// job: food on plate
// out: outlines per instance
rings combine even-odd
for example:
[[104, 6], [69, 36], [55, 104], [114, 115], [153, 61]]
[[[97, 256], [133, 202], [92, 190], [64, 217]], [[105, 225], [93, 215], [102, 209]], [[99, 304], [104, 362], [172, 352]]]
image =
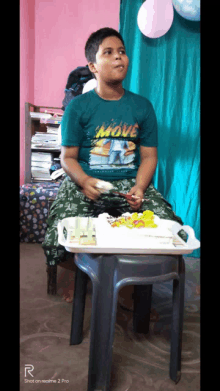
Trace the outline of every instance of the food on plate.
[[128, 216], [129, 215], [123, 215], [117, 218], [112, 218], [108, 219], [109, 223], [110, 223], [111, 227], [119, 227], [124, 226], [131, 229], [134, 228], [156, 228], [157, 226], [154, 221], [154, 214], [151, 210], [146, 210], [142, 213], [138, 213], [136, 212]]

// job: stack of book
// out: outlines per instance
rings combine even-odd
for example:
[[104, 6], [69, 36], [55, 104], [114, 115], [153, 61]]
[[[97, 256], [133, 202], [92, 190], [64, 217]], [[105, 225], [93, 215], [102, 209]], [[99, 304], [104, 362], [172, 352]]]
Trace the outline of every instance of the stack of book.
[[[45, 113], [37, 112], [30, 112], [30, 116], [33, 123], [37, 122], [37, 126], [34, 126], [34, 131], [37, 127], [38, 131], [31, 137], [31, 169], [32, 179], [35, 181], [41, 180], [50, 181], [57, 178], [58, 176], [57, 170], [54, 172], [55, 178], [51, 177], [50, 172], [51, 172], [53, 163], [57, 154], [61, 149], [61, 125], [62, 115], [54, 112], [50, 113], [46, 112]], [[45, 130], [45, 126], [39, 127], [39, 124], [43, 124], [47, 126]]]
[[32, 152], [31, 159], [31, 170], [32, 178], [35, 180], [52, 180], [51, 176], [50, 175], [50, 168], [52, 164], [53, 158], [52, 154], [50, 153]]
[[59, 130], [59, 128], [51, 127], [47, 127], [47, 132], [36, 132], [34, 136], [32, 136], [31, 143], [31, 148], [34, 149], [56, 149], [60, 150]]
[[60, 145], [61, 143], [61, 123], [62, 115], [55, 114], [53, 115], [49, 113], [34, 112], [30, 112], [30, 115], [33, 120], [40, 120], [40, 123], [42, 123], [46, 124], [47, 131], [45, 132], [37, 132], [32, 136], [31, 143], [31, 148], [36, 150], [37, 149], [50, 149], [59, 150], [61, 149]]
[[36, 119], [45, 120], [51, 119], [52, 115], [52, 114], [47, 113], [35, 112], [30, 112], [30, 115], [32, 119]]

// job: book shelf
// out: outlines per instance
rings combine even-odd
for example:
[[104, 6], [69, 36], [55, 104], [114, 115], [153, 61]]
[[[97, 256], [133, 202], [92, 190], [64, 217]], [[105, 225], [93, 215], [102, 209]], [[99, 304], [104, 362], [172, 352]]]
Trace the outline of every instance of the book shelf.
[[33, 146], [32, 141], [33, 136], [37, 135], [41, 135], [47, 134], [47, 128], [50, 124], [55, 125], [60, 125], [60, 121], [56, 118], [51, 118], [53, 117], [43, 119], [37, 117], [40, 116], [46, 111], [59, 113], [61, 115], [64, 113], [60, 107], [40, 106], [34, 105], [26, 101], [25, 106], [25, 172], [24, 183], [36, 182], [43, 181], [48, 181], [48, 179], [42, 178], [33, 178], [32, 173], [32, 153], [48, 154], [52, 154], [53, 158], [58, 158], [60, 154], [60, 147], [45, 147]]

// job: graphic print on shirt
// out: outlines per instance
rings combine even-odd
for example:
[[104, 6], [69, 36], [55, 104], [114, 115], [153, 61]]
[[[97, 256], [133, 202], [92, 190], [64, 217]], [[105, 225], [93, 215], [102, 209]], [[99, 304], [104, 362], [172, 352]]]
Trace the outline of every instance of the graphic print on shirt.
[[96, 128], [96, 134], [93, 140], [92, 144], [92, 148], [90, 154], [90, 160], [89, 164], [91, 169], [112, 169], [135, 168], [134, 162], [135, 158], [136, 146], [132, 139], [136, 139], [138, 136], [138, 124], [132, 125], [123, 124], [117, 125], [113, 122], [108, 126], [102, 125]]

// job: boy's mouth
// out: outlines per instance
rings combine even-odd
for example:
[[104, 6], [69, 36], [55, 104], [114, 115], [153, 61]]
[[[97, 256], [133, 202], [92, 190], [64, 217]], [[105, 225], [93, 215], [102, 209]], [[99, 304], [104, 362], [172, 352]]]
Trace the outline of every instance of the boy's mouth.
[[116, 66], [114, 67], [116, 68], [124, 68], [124, 65], [120, 64]]
[[124, 65], [118, 65], [114, 67], [117, 69], [124, 69]]

